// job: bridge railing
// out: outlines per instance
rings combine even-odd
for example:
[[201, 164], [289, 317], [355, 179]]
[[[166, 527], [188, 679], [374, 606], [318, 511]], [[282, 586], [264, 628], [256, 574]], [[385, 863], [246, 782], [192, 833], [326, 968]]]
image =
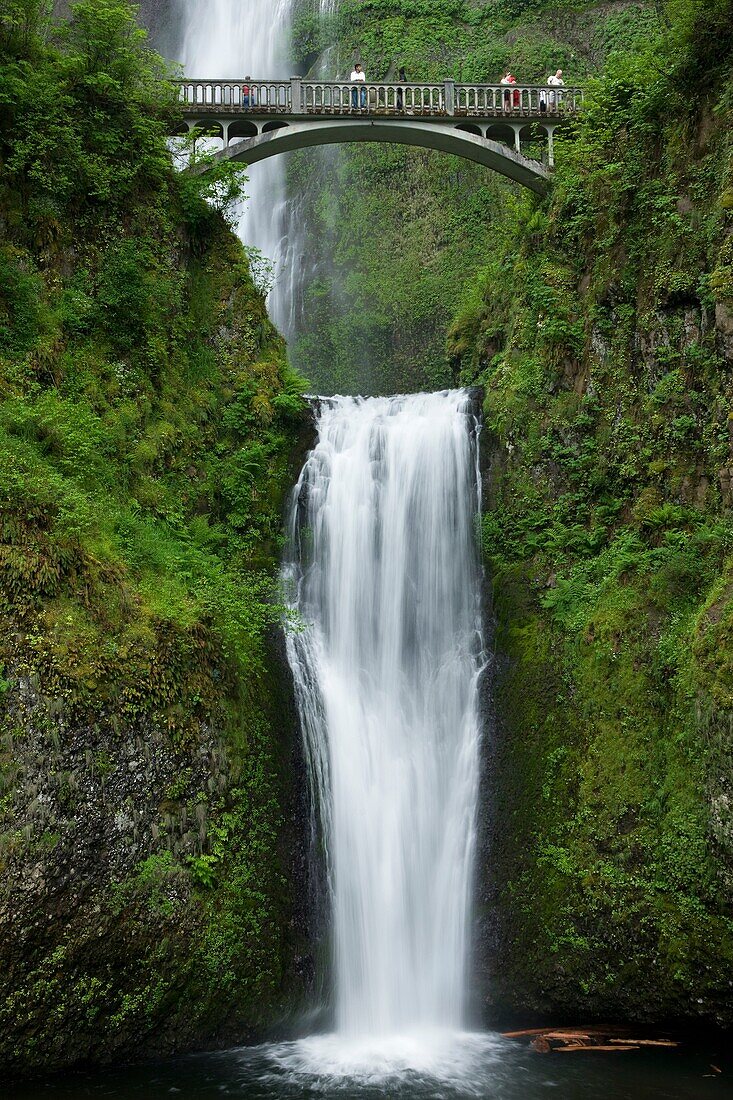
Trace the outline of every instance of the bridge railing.
[[456, 114], [477, 115], [492, 115], [517, 113], [521, 115], [562, 114], [574, 114], [582, 107], [583, 97], [582, 89], [575, 87], [504, 85], [456, 85]]
[[292, 113], [291, 80], [268, 81], [262, 80], [251, 81], [215, 80], [186, 80], [179, 83], [179, 97], [185, 108], [203, 108], [208, 109], [221, 108], [239, 111], [247, 111]]
[[303, 81], [301, 102], [304, 113], [341, 113], [364, 109], [377, 112], [446, 113], [445, 86], [413, 83], [396, 84], [388, 83], [317, 82]]
[[543, 86], [459, 84], [449, 80], [438, 84], [311, 81], [295, 77], [288, 80], [184, 80], [179, 83], [181, 103], [186, 111], [214, 111], [309, 115], [351, 114], [362, 113], [480, 117], [512, 116], [562, 116], [576, 113], [582, 105], [583, 93], [580, 88]]

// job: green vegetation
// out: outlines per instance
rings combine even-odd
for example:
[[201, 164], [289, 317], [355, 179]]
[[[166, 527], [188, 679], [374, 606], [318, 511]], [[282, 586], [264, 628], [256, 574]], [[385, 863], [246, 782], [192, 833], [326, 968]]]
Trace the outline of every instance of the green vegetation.
[[[125, 4], [80, 2], [53, 47], [8, 27], [2, 185], [7, 231], [0, 258], [3, 266], [0, 455], [3, 533], [12, 541], [5, 551], [4, 581], [14, 613], [45, 618], [35, 661], [54, 666], [54, 648], [64, 651], [56, 675], [72, 681], [71, 693], [87, 702], [101, 680], [112, 690], [116, 667], [129, 678], [130, 662], [154, 660], [156, 622], [168, 622], [181, 643], [201, 628], [200, 646], [221, 645], [240, 674], [255, 667], [262, 623], [273, 616], [267, 606], [268, 584], [256, 571], [270, 566], [279, 533], [279, 495], [290, 441], [287, 422], [299, 412], [297, 385], [249, 275], [246, 259], [221, 217], [196, 194], [197, 181], [174, 177], [165, 143], [171, 101], [161, 96], [161, 66], [147, 50]], [[69, 575], [75, 595], [82, 575], [88, 593], [84, 606], [66, 607]], [[33, 560], [13, 546], [31, 542]]]
[[731, 660], [733, 530], [731, 491], [730, 374], [733, 326], [733, 284], [728, 277], [732, 235], [733, 123], [730, 77], [733, 54], [730, 4], [675, 0], [645, 45], [616, 53], [589, 89], [588, 105], [574, 135], [562, 142], [555, 188], [545, 203], [520, 196], [507, 209], [495, 247], [457, 313], [448, 346], [463, 379], [483, 383], [492, 468], [483, 538], [494, 586], [498, 649], [507, 658], [497, 682], [501, 732], [495, 747], [497, 818], [507, 828], [494, 847], [502, 940], [493, 993], [499, 1004], [641, 1019], [700, 1017], [731, 1025], [733, 847], [728, 819], [733, 782]]
[[[238, 1039], [282, 1011], [297, 990], [283, 981], [292, 951], [287, 930], [293, 905], [282, 821], [290, 737], [264, 633], [279, 614], [274, 576], [280, 546], [281, 509], [302, 427], [302, 381], [290, 368], [251, 276], [246, 254], [226, 221], [244, 182], [234, 172], [204, 181], [174, 174], [166, 142], [175, 114], [175, 94], [125, 0], [80, 0], [66, 23], [51, 25], [42, 0], [9, 0], [0, 16], [0, 607], [0, 822], [1, 912], [0, 1062], [22, 1069], [170, 1049], [218, 1035]], [[46, 909], [58, 917], [39, 939]], [[11, 920], [21, 888], [24, 919]]]
[[[316, 154], [292, 158], [290, 173], [301, 191], [318, 275], [307, 290], [307, 327], [295, 355], [321, 389], [409, 390], [460, 380], [485, 386], [489, 501], [481, 534], [495, 589], [498, 729], [491, 766], [497, 826], [489, 874], [499, 922], [490, 993], [495, 1007], [641, 1019], [684, 1018], [731, 1023], [733, 840], [729, 817], [733, 792], [733, 436], [729, 378], [733, 343], [733, 192], [730, 0], [673, 0], [655, 5], [442, 0], [343, 0], [333, 21], [317, 24], [303, 11], [296, 40], [309, 63], [335, 41], [345, 68], [358, 49], [370, 75], [389, 76], [403, 63], [411, 76], [492, 79], [509, 63], [527, 81], [560, 64], [571, 81], [595, 76], [582, 122], [560, 143], [556, 187], [545, 202], [519, 194], [477, 169], [423, 152], [361, 147], [333, 159], [327, 191], [309, 177]], [[0, 612], [0, 1063], [15, 1070], [103, 1061], [252, 1038], [293, 1007], [308, 968], [295, 869], [298, 859], [290, 713], [267, 632], [278, 613], [275, 579], [282, 498], [303, 433], [301, 381], [267, 317], [248, 256], [226, 223], [245, 182], [227, 169], [205, 181], [174, 174], [165, 138], [176, 117], [175, 97], [124, 0], [80, 0], [65, 23], [52, 26], [41, 0], [5, 0], [0, 34]]]
[[[317, 274], [306, 290], [300, 336], [292, 355], [320, 392], [391, 392], [438, 388], [451, 383], [451, 370], [445, 354], [444, 334], [455, 312], [456, 300], [493, 252], [513, 190], [498, 177], [462, 160], [406, 147], [357, 145], [297, 155], [290, 160], [291, 187], [299, 193], [309, 234], [308, 254]], [[498, 81], [508, 65], [522, 82], [544, 81], [548, 72], [562, 66], [569, 82], [584, 82], [616, 45], [643, 41], [658, 19], [644, 3], [540, 3], [437, 0], [421, 3], [398, 0], [341, 0], [332, 19], [315, 22], [308, 4], [294, 36], [303, 62], [314, 65], [327, 46], [328, 76], [347, 76], [354, 56], [363, 61], [369, 79], [395, 79], [402, 64], [410, 80]]]

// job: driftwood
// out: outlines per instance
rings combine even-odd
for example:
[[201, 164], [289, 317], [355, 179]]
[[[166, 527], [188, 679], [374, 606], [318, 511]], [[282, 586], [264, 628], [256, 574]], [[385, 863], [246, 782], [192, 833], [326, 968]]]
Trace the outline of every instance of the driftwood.
[[632, 1032], [620, 1027], [594, 1027], [582, 1028], [536, 1028], [502, 1033], [504, 1038], [514, 1039], [529, 1038], [531, 1048], [538, 1053], [567, 1052], [576, 1052], [580, 1051], [614, 1053], [638, 1051], [644, 1048], [675, 1048], [680, 1045], [676, 1040], [664, 1039], [635, 1038]]
[[[628, 1040], [633, 1042], [635, 1046], [642, 1047], [650, 1047], [675, 1048], [681, 1045], [677, 1041], [666, 1039], [633, 1039], [635, 1040]], [[610, 1043], [616, 1043], [625, 1042], [625, 1040], [615, 1039], [609, 1039]]]
[[573, 1052], [577, 1051], [596, 1052], [616, 1052], [633, 1051], [641, 1049], [637, 1045], [631, 1044], [619, 1044], [615, 1045], [605, 1044], [588, 1044], [566, 1045], [557, 1047], [557, 1052]]

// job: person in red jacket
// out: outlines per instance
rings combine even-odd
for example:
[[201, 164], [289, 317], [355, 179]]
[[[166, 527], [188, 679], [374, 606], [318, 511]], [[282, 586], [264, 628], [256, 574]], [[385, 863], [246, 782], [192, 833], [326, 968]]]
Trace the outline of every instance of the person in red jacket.
[[[510, 92], [508, 87], [503, 96], [504, 111], [511, 110], [512, 106], [518, 107], [520, 102], [520, 94], [518, 90]], [[503, 85], [516, 85], [517, 81], [513, 74], [508, 69], [500, 82]]]

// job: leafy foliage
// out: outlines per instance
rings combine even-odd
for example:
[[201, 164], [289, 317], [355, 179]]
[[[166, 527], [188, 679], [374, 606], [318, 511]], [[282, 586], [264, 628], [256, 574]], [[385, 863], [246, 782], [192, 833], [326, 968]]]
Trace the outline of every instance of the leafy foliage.
[[726, 264], [732, 222], [726, 201], [733, 165], [729, 92], [730, 48], [712, 50], [707, 28], [717, 27], [723, 44], [730, 41], [720, 7], [684, 0], [666, 5], [647, 42], [615, 52], [588, 90], [588, 102], [574, 133], [561, 142], [555, 186], [548, 200], [520, 199], [500, 222], [496, 246], [454, 320], [448, 346], [463, 380], [482, 383], [495, 472], [482, 534], [493, 575], [499, 647], [510, 659], [497, 691], [507, 730], [497, 750], [497, 813], [512, 826], [497, 855], [497, 882], [504, 914], [500, 995], [514, 1006], [529, 995], [544, 1006], [634, 1017], [689, 1016], [729, 1022], [733, 945], [729, 903], [733, 886], [733, 846], [724, 820], [733, 786], [730, 676], [731, 567], [730, 290], [724, 277], [711, 277]]
[[[304, 207], [309, 261], [316, 273], [307, 286], [292, 355], [320, 392], [388, 392], [432, 389], [451, 384], [451, 368], [445, 353], [444, 336], [460, 296], [496, 250], [496, 236], [513, 199], [512, 187], [495, 175], [455, 157], [397, 146], [360, 145], [296, 155], [290, 161], [291, 184]], [[569, 82], [583, 82], [621, 41], [625, 47], [643, 38], [657, 19], [644, 4], [597, 6], [587, 3], [474, 3], [458, 0], [419, 3], [414, 0], [341, 0], [333, 16], [318, 24], [307, 1], [293, 37], [305, 65], [327, 65], [330, 78], [348, 76], [354, 57], [363, 62], [369, 79], [394, 79], [403, 65], [410, 80], [496, 81], [509, 64], [523, 81], [543, 81], [549, 72], [563, 66]], [[505, 130], [499, 140], [513, 140]]]
[[[243, 249], [226, 221], [243, 194], [241, 173], [180, 176], [173, 168], [166, 135], [177, 125], [175, 92], [124, 0], [79, 0], [64, 23], [51, 22], [43, 2], [11, 0], [0, 17], [0, 561], [0, 608], [5, 628], [0, 637], [0, 844], [5, 912], [19, 911], [13, 884], [31, 860], [42, 859], [52, 882], [55, 858], [76, 841], [64, 807], [77, 797], [73, 786], [45, 804], [58, 818], [44, 834], [26, 809], [28, 780], [12, 750], [12, 738], [47, 722], [54, 754], [66, 738], [85, 730], [90, 790], [116, 776], [128, 744], [153, 730], [181, 764], [150, 833], [149, 853], [134, 873], [122, 874], [127, 847], [118, 845], [114, 862], [81, 866], [79, 889], [107, 954], [96, 955], [60, 921], [35, 953], [23, 942], [20, 922], [5, 937], [0, 1003], [1, 1060], [24, 1068], [69, 1060], [69, 1050], [130, 1049], [172, 1015], [193, 1036], [236, 1012], [251, 1025], [273, 1013], [280, 997], [287, 898], [274, 841], [282, 794], [274, 702], [277, 686], [265, 660], [265, 633], [278, 616], [276, 570], [280, 547], [281, 506], [303, 417], [302, 379], [289, 369]], [[228, 762], [227, 783], [191, 790], [191, 774], [207, 737]], [[171, 808], [197, 821], [195, 863], [178, 859], [168, 826]], [[229, 1000], [217, 999], [216, 955], [228, 954]], [[91, 751], [100, 729], [111, 735], [102, 750]], [[22, 708], [35, 698], [44, 721]], [[196, 995], [180, 1000], [196, 971]], [[210, 859], [216, 863], [215, 882], [203, 873]]]

